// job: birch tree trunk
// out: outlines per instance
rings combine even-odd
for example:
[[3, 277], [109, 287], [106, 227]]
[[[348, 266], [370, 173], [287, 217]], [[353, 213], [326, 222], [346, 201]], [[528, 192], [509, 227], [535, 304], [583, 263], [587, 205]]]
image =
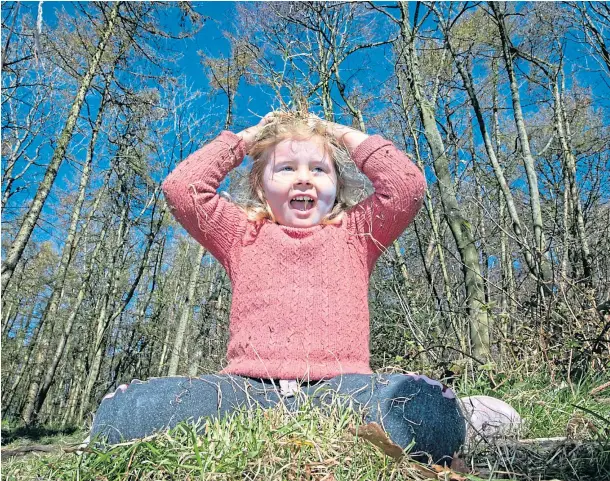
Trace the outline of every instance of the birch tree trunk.
[[202, 260], [205, 253], [204, 247], [200, 245], [197, 250], [193, 263], [187, 287], [187, 293], [183, 303], [179, 322], [177, 328], [169, 363], [168, 372], [168, 376], [175, 376], [178, 372], [179, 363], [184, 341], [184, 335], [187, 329], [189, 319], [191, 315], [193, 307], [195, 294]]
[[82, 385], [84, 371], [85, 369], [83, 359], [83, 350], [77, 350], [74, 357], [75, 359], [74, 374], [71, 382], [66, 409], [61, 421], [62, 428], [71, 424], [74, 419], [77, 407], [78, 400], [81, 398], [82, 390], [80, 389]]
[[[569, 193], [575, 216], [575, 228], [579, 242], [580, 255], [583, 267], [583, 272], [586, 285], [591, 286], [593, 273], [592, 270], [592, 257], [588, 243], [582, 210], [582, 206], [576, 182], [576, 163], [569, 140], [569, 128], [563, 100], [559, 90], [557, 75], [552, 81], [552, 86], [555, 105], [554, 113], [555, 129], [558, 135], [560, 142], [565, 166], [567, 181], [565, 188]], [[568, 226], [563, 227], [567, 230]]]
[[81, 305], [85, 297], [86, 290], [90, 283], [93, 271], [91, 267], [96, 262], [99, 252], [107, 231], [107, 226], [104, 226], [100, 234], [100, 238], [93, 251], [88, 262], [85, 262], [85, 276], [79, 289], [74, 305], [71, 307], [70, 314], [65, 324], [55, 351], [47, 368], [44, 374], [41, 385], [33, 404], [34, 421], [45, 401], [49, 390], [53, 382], [56, 371], [63, 354]]
[[[444, 300], [436, 292], [436, 287], [433, 283], [433, 280], [428, 267], [432, 262], [432, 258], [428, 259], [427, 253], [422, 253], [423, 262], [427, 272], [429, 283], [436, 295], [439, 309], [443, 314], [446, 319], [446, 327], [451, 328], [456, 336], [463, 351], [467, 350], [464, 336], [454, 313], [453, 306], [453, 294], [451, 290], [450, 281], [442, 243], [436, 215], [430, 190], [426, 189], [426, 198], [424, 205], [432, 230], [430, 241], [433, 245], [439, 260], [439, 264], [443, 279], [443, 286]], [[415, 152], [416, 162], [421, 171], [425, 172], [424, 164], [421, 155], [416, 132], [412, 122], [405, 98], [404, 88], [402, 86], [402, 79], [398, 75], [397, 85], [405, 118], [414, 147]]]
[[523, 253], [526, 264], [532, 273], [537, 274], [538, 270], [535, 259], [531, 252], [522, 229], [522, 225], [512, 194], [505, 177], [504, 172], [497, 158], [496, 151], [493, 146], [490, 134], [483, 116], [483, 113], [473, 85], [472, 73], [464, 65], [458, 54], [453, 46], [450, 34], [445, 28], [445, 37], [446, 41], [471, 102], [484, 143], [485, 148], [488, 158], [492, 165], [495, 176], [502, 193], [507, 206], [515, 239], [519, 245]]
[[[44, 325], [47, 321], [56, 322], [57, 312], [63, 297], [66, 278], [77, 240], [76, 233], [91, 172], [95, 146], [102, 121], [105, 101], [109, 86], [107, 82], [91, 137], [80, 181], [78, 195], [72, 211], [70, 224], [65, 242], [63, 246], [61, 258], [57, 273], [57, 279], [43, 316], [39, 322]], [[51, 339], [47, 335], [39, 344], [36, 358], [34, 362], [33, 371], [25, 407], [22, 416], [24, 422], [28, 425], [36, 421], [37, 407], [41, 406], [47, 393], [39, 395], [40, 384], [39, 382], [42, 375]], [[98, 197], [97, 202], [101, 198], [104, 188]], [[91, 212], [96, 211], [95, 206]]]
[[[79, 409], [79, 420], [83, 419], [85, 410], [89, 405], [91, 395], [94, 386], [97, 381], [103, 359], [103, 354], [107, 339], [108, 328], [112, 325], [111, 332], [115, 330], [122, 314], [134, 295], [147, 264], [151, 249], [162, 222], [166, 210], [165, 204], [156, 223], [151, 221], [151, 230], [147, 236], [147, 240], [138, 269], [127, 293], [121, 297], [117, 307], [107, 316], [108, 308], [117, 298], [120, 277], [123, 273], [124, 265], [114, 268], [115, 272], [110, 295], [105, 297], [98, 319], [94, 347], [94, 356], [83, 395], [82, 403]], [[120, 252], [128, 231], [123, 223], [123, 230], [117, 238], [116, 250]], [[121, 218], [126, 221], [127, 206], [129, 202], [126, 202]], [[159, 195], [160, 186], [152, 196]], [[158, 196], [154, 207], [160, 203]], [[154, 218], [155, 207], [151, 217]]]
[[117, 233], [114, 244], [111, 248], [114, 253], [112, 260], [109, 266], [109, 276], [110, 278], [105, 287], [103, 296], [100, 299], [100, 310], [98, 314], [91, 351], [92, 355], [92, 361], [88, 372], [86, 376], [86, 383], [82, 391], [77, 419], [79, 422], [83, 420], [85, 411], [88, 408], [90, 395], [97, 378], [103, 352], [106, 329], [110, 322], [107, 312], [111, 300], [116, 298], [120, 276], [122, 275], [122, 267], [117, 265], [128, 230], [127, 225], [128, 206], [126, 202], [122, 209]]

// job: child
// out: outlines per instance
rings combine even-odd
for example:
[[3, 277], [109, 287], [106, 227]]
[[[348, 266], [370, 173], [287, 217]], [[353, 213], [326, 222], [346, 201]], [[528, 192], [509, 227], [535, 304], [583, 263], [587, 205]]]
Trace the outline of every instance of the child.
[[[121, 387], [101, 403], [91, 434], [105, 436], [112, 443], [144, 436], [187, 420], [218, 416], [244, 406], [270, 407], [281, 401], [290, 409], [298, 409], [301, 392], [318, 405], [333, 402], [328, 393], [344, 396], [365, 415], [365, 422], [379, 422], [393, 442], [404, 448], [415, 441], [412, 452], [428, 453], [434, 462], [448, 461], [464, 440], [465, 428], [454, 393], [424, 376], [396, 374], [374, 375], [369, 366], [368, 281], [378, 257], [405, 229], [421, 207], [426, 184], [423, 175], [407, 156], [386, 139], [311, 116], [303, 118], [293, 114], [268, 113], [257, 125], [236, 134], [227, 131], [179, 164], [163, 183], [163, 191], [177, 221], [225, 267], [233, 288], [227, 367], [219, 374], [192, 378], [180, 377], [158, 378]], [[224, 177], [241, 163], [247, 152], [254, 159], [249, 183], [254, 202], [243, 208], [216, 194]], [[343, 170], [349, 154], [357, 166], [372, 182], [376, 192], [350, 209]]]

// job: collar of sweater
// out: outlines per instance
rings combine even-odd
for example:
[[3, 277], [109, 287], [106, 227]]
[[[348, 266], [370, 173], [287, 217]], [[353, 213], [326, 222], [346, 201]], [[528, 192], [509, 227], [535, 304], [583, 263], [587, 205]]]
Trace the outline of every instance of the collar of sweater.
[[337, 225], [337, 224], [326, 225], [320, 224], [308, 227], [293, 227], [281, 225], [273, 222], [269, 219], [265, 219], [257, 222], [250, 222], [243, 240], [243, 246], [247, 246], [254, 243], [263, 229], [277, 232], [278, 231], [292, 239], [304, 239], [313, 236], [326, 228], [341, 228], [345, 222], [345, 216], [341, 223]]
[[287, 235], [294, 238], [303, 238], [308, 237], [322, 230], [326, 226], [322, 225], [318, 225], [307, 227], [295, 227], [280, 225], [276, 226], [283, 231]]
[[315, 234], [325, 228], [338, 228], [342, 226], [344, 220], [339, 224], [328, 224], [330, 225], [320, 224], [316, 225], [307, 227], [294, 227], [277, 224], [274, 224], [271, 220], [267, 220], [271, 227], [277, 228], [284, 232], [287, 236], [294, 238], [305, 238]]

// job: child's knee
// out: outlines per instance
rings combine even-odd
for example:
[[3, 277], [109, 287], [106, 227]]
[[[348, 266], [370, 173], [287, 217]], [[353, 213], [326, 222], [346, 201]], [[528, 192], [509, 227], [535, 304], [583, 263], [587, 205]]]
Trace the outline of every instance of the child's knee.
[[435, 462], [446, 456], [450, 458], [454, 452], [459, 450], [465, 439], [465, 424], [453, 391], [440, 383], [425, 376], [414, 374], [407, 375], [399, 374], [379, 375], [377, 390], [371, 404], [371, 408], [367, 416], [367, 421], [380, 423], [394, 442], [404, 448], [414, 443], [413, 451], [429, 453]]

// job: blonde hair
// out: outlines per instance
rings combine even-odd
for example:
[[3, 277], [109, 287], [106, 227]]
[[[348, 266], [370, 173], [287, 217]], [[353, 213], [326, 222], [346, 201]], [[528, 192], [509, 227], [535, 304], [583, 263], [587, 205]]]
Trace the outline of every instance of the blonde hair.
[[265, 168], [277, 145], [286, 139], [303, 140], [309, 140], [316, 138], [321, 139], [325, 153], [333, 164], [337, 177], [337, 189], [335, 203], [330, 212], [321, 220], [320, 224], [328, 225], [340, 223], [346, 210], [358, 203], [356, 191], [362, 184], [358, 179], [357, 173], [350, 169], [351, 158], [347, 149], [328, 133], [324, 123], [308, 120], [308, 114], [303, 114], [296, 112], [278, 112], [271, 122], [267, 124], [259, 131], [251, 148], [248, 155], [254, 160], [248, 176], [248, 190], [249, 198], [242, 204], [235, 202], [237, 206], [245, 212], [249, 220], [256, 221], [267, 219], [278, 223], [265, 197], [263, 185], [263, 176]]

